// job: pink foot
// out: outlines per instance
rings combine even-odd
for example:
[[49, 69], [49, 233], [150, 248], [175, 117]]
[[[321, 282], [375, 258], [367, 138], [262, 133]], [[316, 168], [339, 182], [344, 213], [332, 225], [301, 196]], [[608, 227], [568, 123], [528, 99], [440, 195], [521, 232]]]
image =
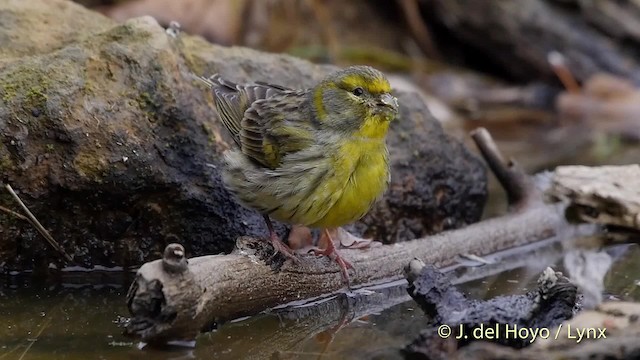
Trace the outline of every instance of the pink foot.
[[353, 265], [343, 258], [339, 253], [335, 247], [334, 242], [330, 233], [328, 229], [324, 229], [319, 244], [323, 242], [327, 243], [325, 249], [317, 248], [310, 249], [314, 254], [327, 256], [335, 261], [339, 265], [340, 269], [344, 283], [350, 288], [350, 280], [348, 272], [348, 269], [354, 269]]
[[274, 229], [269, 217], [265, 215], [264, 218], [270, 233], [269, 239], [275, 251], [273, 255], [274, 257], [278, 253], [280, 253], [286, 257], [286, 258], [290, 259], [296, 263], [300, 260], [296, 257], [295, 253], [291, 248], [281, 241]]

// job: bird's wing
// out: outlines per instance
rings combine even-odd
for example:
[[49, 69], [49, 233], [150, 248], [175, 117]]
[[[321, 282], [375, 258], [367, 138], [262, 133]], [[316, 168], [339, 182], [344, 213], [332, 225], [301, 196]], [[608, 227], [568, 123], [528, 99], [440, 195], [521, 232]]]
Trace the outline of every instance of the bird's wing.
[[266, 167], [274, 169], [278, 167], [283, 157], [287, 154], [302, 150], [313, 143], [313, 128], [310, 117], [310, 112], [303, 109], [309, 108], [303, 104], [308, 100], [305, 92], [292, 90], [281, 86], [258, 82], [254, 84], [238, 85], [225, 80], [216, 74], [207, 80], [214, 93], [215, 103], [222, 121], [244, 153]]
[[280, 165], [283, 157], [288, 154], [295, 153], [308, 147], [314, 143], [314, 128], [308, 106], [304, 104], [307, 100], [305, 92], [287, 91], [268, 98], [256, 101], [246, 110], [241, 125], [242, 129], [240, 134], [242, 151], [265, 166], [274, 169]]

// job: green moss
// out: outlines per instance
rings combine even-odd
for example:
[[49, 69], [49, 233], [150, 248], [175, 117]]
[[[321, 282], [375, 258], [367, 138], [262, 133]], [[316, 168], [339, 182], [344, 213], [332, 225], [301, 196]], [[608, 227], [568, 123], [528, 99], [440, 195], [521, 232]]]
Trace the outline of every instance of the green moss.
[[77, 154], [73, 161], [74, 166], [79, 175], [90, 179], [97, 182], [101, 182], [108, 167], [106, 160], [96, 152], [90, 152], [81, 152]]
[[116, 42], [129, 41], [134, 34], [134, 28], [130, 25], [125, 23], [119, 26], [114, 27], [107, 32], [103, 33], [105, 42]]
[[13, 162], [8, 154], [2, 154], [4, 155], [0, 155], [0, 173], [8, 173], [9, 171], [14, 169], [14, 165]]
[[11, 83], [5, 83], [2, 85], [2, 89], [3, 93], [2, 98], [4, 102], [8, 102], [12, 100], [16, 95], [16, 89], [17, 91], [15, 84]]
[[[10, 231], [11, 228], [15, 227], [19, 227], [25, 224], [23, 220], [11, 214], [1, 211], [0, 212], [0, 228], [6, 231]], [[5, 191], [0, 194], [0, 204], [18, 213], [22, 213], [15, 204], [15, 200], [8, 194], [9, 193]], [[8, 240], [4, 245], [11, 243]], [[8, 233], [6, 232], [2, 235], [8, 235]], [[0, 242], [0, 247], [2, 247], [2, 242]]]
[[144, 44], [152, 35], [152, 34], [128, 23], [123, 23], [97, 35], [88, 38], [86, 42], [87, 45], [93, 48], [100, 49], [105, 49], [105, 44], [114, 43], [118, 43], [128, 47], [128, 45], [137, 43]]
[[50, 87], [51, 78], [46, 71], [30, 64], [25, 64], [12, 69], [13, 71], [3, 74], [0, 78], [0, 87], [2, 90], [2, 99], [6, 102], [22, 103], [22, 108], [26, 109], [29, 111], [34, 108], [42, 108], [46, 105], [47, 97], [47, 93]]
[[150, 93], [146, 92], [140, 92], [136, 100], [139, 108], [143, 112], [149, 121], [155, 119], [155, 113], [157, 109], [158, 109], [160, 105], [158, 103]]
[[153, 97], [147, 92], [143, 92], [139, 94], [138, 101], [142, 106], [140, 107], [148, 107], [157, 108], [158, 104], [154, 101]]
[[210, 62], [202, 56], [210, 56], [210, 52], [204, 53], [202, 49], [210, 49], [212, 46], [203, 39], [199, 37], [188, 37], [181, 37], [183, 47], [182, 48], [182, 55], [184, 58], [187, 66], [192, 73], [197, 74], [205, 74], [205, 72], [213, 72], [210, 68]]
[[33, 87], [27, 91], [26, 96], [26, 104], [24, 105], [29, 105], [33, 108], [40, 108], [46, 106], [47, 96], [42, 90], [42, 88], [38, 87]]
[[96, 90], [94, 86], [94, 83], [89, 81], [89, 77], [85, 75], [84, 90], [85, 93], [89, 95], [94, 95], [96, 94]]

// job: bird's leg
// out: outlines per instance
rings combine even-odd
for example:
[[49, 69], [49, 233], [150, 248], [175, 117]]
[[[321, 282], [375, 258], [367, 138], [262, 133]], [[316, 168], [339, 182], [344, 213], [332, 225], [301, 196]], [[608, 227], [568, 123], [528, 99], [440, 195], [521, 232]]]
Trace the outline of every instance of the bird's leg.
[[295, 254], [291, 248], [281, 241], [275, 230], [271, 221], [268, 215], [263, 215], [265, 221], [267, 225], [269, 232], [269, 239], [275, 251], [274, 255], [279, 252], [286, 257], [293, 260], [295, 262], [299, 261]]
[[324, 249], [320, 248], [316, 248], [312, 250], [316, 255], [322, 255], [327, 256], [332, 259], [337, 263], [340, 268], [342, 275], [344, 281], [349, 288], [350, 286], [350, 281], [348, 271], [348, 269], [353, 269], [353, 266], [340, 255], [336, 248], [332, 237], [331, 232], [335, 233], [337, 229], [323, 229], [321, 237], [318, 243], [319, 245], [325, 241], [326, 245]]
[[323, 331], [316, 335], [317, 340], [324, 345], [321, 352], [323, 354], [327, 354], [327, 350], [333, 342], [338, 332], [348, 325], [352, 322], [353, 318], [349, 311], [341, 311], [340, 319], [337, 324], [329, 329]]

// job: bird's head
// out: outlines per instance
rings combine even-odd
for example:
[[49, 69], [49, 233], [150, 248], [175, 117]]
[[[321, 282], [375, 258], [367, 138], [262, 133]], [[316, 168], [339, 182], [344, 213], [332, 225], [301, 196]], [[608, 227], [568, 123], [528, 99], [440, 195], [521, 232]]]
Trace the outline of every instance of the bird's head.
[[388, 130], [389, 124], [396, 116], [398, 112], [398, 106], [397, 99], [390, 94], [391, 89], [388, 80], [381, 72], [368, 66], [353, 66], [332, 74], [319, 83], [312, 91], [312, 101], [315, 117], [321, 125], [351, 136], [370, 138], [384, 138]]

